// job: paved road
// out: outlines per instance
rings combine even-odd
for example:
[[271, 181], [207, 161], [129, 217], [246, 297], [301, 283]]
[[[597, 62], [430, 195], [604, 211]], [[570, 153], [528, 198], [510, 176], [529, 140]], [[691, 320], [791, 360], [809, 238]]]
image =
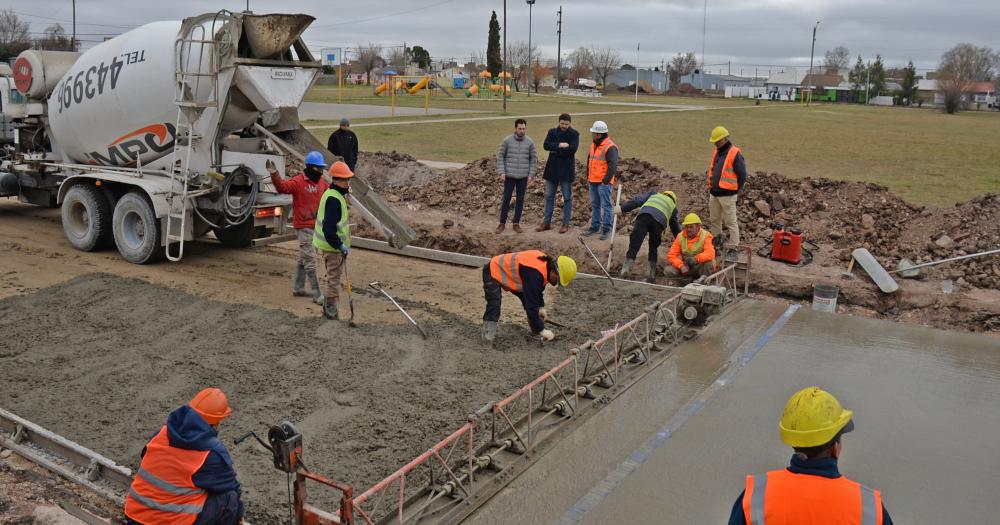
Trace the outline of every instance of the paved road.
[[[345, 117], [349, 119], [375, 117], [386, 117], [391, 116], [392, 108], [389, 106], [306, 102], [299, 109], [300, 120], [338, 120]], [[396, 106], [395, 111], [395, 116], [422, 116], [426, 114], [435, 115], [470, 113], [474, 112], [469, 110], [449, 109], [431, 107], [427, 114], [423, 108], [403, 107]]]

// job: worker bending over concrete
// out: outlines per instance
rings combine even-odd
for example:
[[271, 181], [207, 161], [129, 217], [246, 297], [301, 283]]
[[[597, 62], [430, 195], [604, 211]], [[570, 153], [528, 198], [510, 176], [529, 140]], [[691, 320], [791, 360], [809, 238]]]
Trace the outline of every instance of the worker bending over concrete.
[[747, 476], [745, 490], [737, 499], [732, 509], [728, 525], [774, 524], [821, 525], [831, 524], [892, 525], [892, 521], [884, 505], [880, 492], [848, 479], [840, 474], [837, 464], [842, 448], [842, 435], [853, 430], [852, 411], [845, 409], [834, 396], [816, 387], [808, 387], [794, 394], [787, 402], [779, 426], [782, 440], [794, 449], [789, 468]]
[[587, 237], [600, 232], [600, 239], [605, 240], [610, 232], [612, 224], [612, 208], [611, 197], [619, 160], [619, 150], [617, 146], [610, 138], [607, 124], [602, 121], [595, 121], [590, 129], [592, 137], [592, 141], [588, 157], [588, 172], [589, 192], [592, 209], [591, 228], [582, 234]]
[[701, 227], [701, 219], [696, 213], [688, 213], [683, 222], [683, 231], [676, 236], [673, 244], [668, 254], [668, 260], [671, 266], [667, 271], [668, 275], [689, 277], [693, 278], [710, 275], [716, 271], [715, 257], [716, 253], [713, 244], [713, 235], [708, 231]]
[[620, 276], [626, 277], [633, 264], [644, 239], [648, 234], [648, 282], [654, 282], [658, 257], [657, 251], [666, 234], [667, 226], [675, 238], [681, 231], [678, 218], [676, 193], [669, 191], [660, 192], [650, 191], [636, 197], [630, 201], [614, 208], [615, 215], [629, 212], [637, 208], [640, 210], [633, 227], [625, 260], [621, 269]]
[[348, 217], [348, 209], [346, 197], [349, 192], [349, 183], [353, 173], [344, 162], [338, 161], [330, 167], [329, 174], [332, 179], [332, 186], [323, 193], [318, 208], [313, 240], [313, 245], [323, 254], [326, 270], [326, 291], [322, 314], [328, 319], [335, 320], [339, 318], [339, 290], [342, 272], [349, 252], [351, 238]]
[[305, 291], [305, 281], [307, 276], [313, 291], [312, 295], [314, 303], [322, 305], [324, 300], [318, 281], [316, 270], [316, 250], [312, 242], [314, 234], [315, 223], [320, 197], [330, 187], [323, 177], [326, 165], [323, 155], [318, 151], [311, 151], [306, 155], [304, 171], [287, 180], [281, 176], [272, 160], [268, 160], [265, 166], [270, 174], [272, 183], [278, 192], [292, 195], [293, 223], [299, 247], [293, 291], [293, 296], [303, 297], [311, 295]]
[[724, 238], [721, 231], [724, 227], [729, 229], [728, 245], [738, 246], [741, 241], [737, 213], [737, 196], [746, 181], [747, 173], [741, 150], [730, 142], [730, 134], [725, 127], [718, 126], [711, 132], [710, 141], [715, 147], [707, 175], [707, 182], [710, 194], [709, 201], [709, 229], [721, 239]]
[[157, 525], [162, 524], [233, 525], [241, 522], [244, 512], [240, 485], [227, 450], [218, 437], [217, 426], [232, 414], [226, 395], [218, 388], [205, 388], [186, 405], [173, 410], [169, 415], [166, 422], [142, 450], [140, 467], [133, 480], [125, 502], [126, 521], [131, 525]]
[[526, 313], [531, 331], [546, 341], [554, 339], [554, 332], [544, 327], [547, 314], [544, 308], [544, 291], [546, 284], [565, 286], [569, 284], [576, 275], [577, 267], [575, 261], [567, 256], [552, 257], [539, 250], [525, 250], [525, 251], [503, 254], [493, 257], [489, 263], [483, 266], [483, 285], [486, 302], [486, 310], [484, 315], [483, 338], [490, 342], [496, 337], [501, 312], [502, 290], [508, 290], [520, 299]]

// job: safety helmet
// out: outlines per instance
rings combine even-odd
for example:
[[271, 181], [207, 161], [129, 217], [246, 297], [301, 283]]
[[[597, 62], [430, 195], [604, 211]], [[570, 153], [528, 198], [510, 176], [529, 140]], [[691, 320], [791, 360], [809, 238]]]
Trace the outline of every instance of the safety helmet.
[[324, 157], [322, 153], [318, 151], [311, 151], [305, 156], [304, 163], [307, 165], [312, 165], [321, 167], [325, 168], [327, 165]]
[[562, 286], [567, 286], [575, 277], [577, 273], [577, 264], [570, 256], [559, 256], [557, 259], [557, 272], [559, 276], [559, 284]]
[[603, 121], [595, 121], [590, 129], [590, 132], [595, 133], [609, 133], [607, 124]]
[[337, 161], [330, 167], [329, 174], [332, 178], [348, 179], [354, 176], [353, 172], [350, 169], [347, 164], [341, 161]]
[[821, 446], [833, 440], [838, 434], [853, 430], [853, 411], [844, 409], [838, 400], [831, 394], [813, 386], [799, 391], [790, 397], [785, 407], [779, 426], [783, 442], [794, 448], [805, 448]]
[[709, 142], [715, 143], [725, 138], [730, 136], [729, 130], [722, 126], [718, 126], [713, 129], [710, 137]]
[[202, 417], [205, 421], [211, 425], [216, 425], [233, 414], [226, 396], [219, 388], [205, 388], [193, 397], [189, 403], [189, 406]]
[[678, 201], [676, 194], [672, 191], [668, 190], [661, 192], [661, 193], [669, 197], [673, 200], [676, 205]]
[[695, 213], [690, 213], [686, 215], [682, 224], [685, 226], [692, 224], [702, 224], [700, 217]]

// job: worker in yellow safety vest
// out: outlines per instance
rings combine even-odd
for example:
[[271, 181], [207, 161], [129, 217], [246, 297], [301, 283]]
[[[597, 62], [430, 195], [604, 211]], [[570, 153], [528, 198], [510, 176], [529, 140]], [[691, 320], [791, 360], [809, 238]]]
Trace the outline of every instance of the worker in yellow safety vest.
[[493, 341], [497, 333], [501, 311], [502, 290], [510, 291], [521, 300], [532, 331], [546, 341], [553, 340], [554, 332], [544, 326], [547, 315], [544, 305], [544, 291], [546, 284], [553, 286], [566, 286], [572, 281], [577, 272], [576, 262], [568, 256], [552, 257], [540, 250], [526, 250], [518, 252], [501, 254], [494, 257], [483, 268], [483, 285], [486, 302], [486, 310], [484, 315], [483, 338], [488, 341]]
[[728, 228], [730, 235], [726, 244], [737, 246], [741, 241], [737, 213], [737, 195], [745, 183], [747, 176], [747, 170], [741, 149], [731, 143], [729, 131], [725, 127], [719, 126], [712, 130], [710, 141], [715, 147], [707, 175], [707, 183], [710, 195], [709, 200], [709, 230], [718, 237], [718, 242], [722, 244], [722, 228]]
[[689, 277], [694, 278], [712, 274], [716, 269], [715, 258], [716, 254], [713, 242], [713, 236], [709, 231], [701, 227], [701, 219], [696, 213], [688, 213], [683, 222], [683, 229], [680, 234], [676, 236], [673, 244], [668, 254], [668, 260], [671, 266], [667, 270], [667, 275]]
[[346, 197], [349, 191], [350, 178], [354, 175], [345, 162], [337, 161], [330, 167], [329, 174], [332, 180], [331, 186], [322, 195], [316, 217], [313, 245], [323, 254], [326, 270], [326, 289], [323, 314], [326, 318], [334, 320], [339, 318], [339, 290], [342, 271], [348, 255], [351, 241]]

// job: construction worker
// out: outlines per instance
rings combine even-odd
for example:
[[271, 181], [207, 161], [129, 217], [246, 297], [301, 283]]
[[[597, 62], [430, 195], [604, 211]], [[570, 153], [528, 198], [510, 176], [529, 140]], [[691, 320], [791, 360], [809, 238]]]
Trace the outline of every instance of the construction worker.
[[713, 244], [713, 236], [709, 231], [701, 227], [701, 219], [696, 213], [688, 213], [684, 219], [682, 232], [675, 237], [673, 244], [668, 254], [668, 260], [671, 266], [667, 271], [668, 275], [681, 276], [695, 278], [701, 276], [711, 275], [716, 269], [715, 259], [716, 253]]
[[218, 437], [217, 426], [232, 414], [226, 395], [217, 388], [205, 388], [191, 399], [188, 404], [175, 409], [169, 415], [166, 422], [142, 450], [140, 466], [133, 480], [125, 502], [126, 521], [131, 525], [152, 525], [167, 524], [190, 525], [230, 525], [240, 523], [244, 513], [240, 485], [227, 450]]
[[595, 121], [590, 129], [592, 136], [592, 141], [588, 157], [588, 173], [589, 191], [592, 210], [591, 227], [582, 235], [587, 236], [600, 232], [600, 239], [605, 240], [610, 232], [612, 221], [612, 211], [611, 196], [619, 159], [619, 151], [617, 146], [609, 137], [608, 125], [602, 121]]
[[335, 320], [339, 318], [339, 289], [342, 271], [348, 255], [351, 241], [346, 197], [349, 191], [349, 183], [353, 173], [345, 162], [337, 161], [330, 167], [329, 174], [333, 184], [323, 193], [318, 208], [313, 240], [313, 245], [323, 253], [326, 272], [326, 291], [322, 314], [328, 319]]
[[339, 129], [329, 135], [327, 147], [332, 154], [342, 157], [352, 172], [356, 170], [356, 164], [358, 157], [358, 139], [356, 135], [350, 128], [350, 121], [346, 118], [342, 118], [339, 123]]
[[721, 241], [723, 227], [728, 228], [730, 235], [727, 244], [734, 246], [740, 245], [740, 234], [737, 213], [737, 196], [746, 181], [746, 165], [740, 149], [731, 143], [729, 130], [721, 126], [713, 128], [709, 141], [716, 146], [707, 174], [707, 184], [710, 192], [709, 203], [709, 230], [719, 236]]
[[788, 468], [747, 476], [745, 489], [733, 506], [728, 525], [773, 524], [797, 524], [801, 525], [826, 524], [892, 525], [892, 521], [884, 505], [880, 492], [848, 479], [840, 474], [837, 463], [842, 450], [842, 435], [854, 429], [853, 412], [844, 408], [833, 395], [813, 386], [796, 392], [787, 402], [779, 426], [782, 440], [795, 450]]
[[316, 271], [316, 251], [312, 241], [314, 233], [316, 215], [321, 195], [328, 189], [329, 185], [322, 177], [327, 165], [320, 151], [310, 151], [305, 158], [305, 167], [303, 172], [287, 180], [280, 175], [273, 161], [268, 160], [265, 166], [271, 177], [272, 184], [279, 193], [292, 194], [293, 224], [299, 245], [299, 250], [292, 296], [302, 297], [311, 295], [304, 290], [307, 276], [312, 289], [313, 301], [317, 304], [323, 304], [324, 298], [320, 288]]
[[648, 282], [654, 282], [658, 257], [657, 251], [666, 233], [667, 227], [675, 238], [681, 231], [678, 216], [676, 194], [670, 190], [661, 192], [650, 191], [640, 195], [620, 206], [614, 207], [614, 214], [619, 215], [640, 208], [630, 235], [629, 247], [626, 253], [626, 258], [621, 269], [620, 276], [626, 277], [633, 264], [644, 239], [648, 234]]
[[568, 256], [551, 257], [539, 250], [525, 250], [525, 251], [503, 254], [493, 257], [489, 263], [483, 266], [483, 285], [486, 302], [486, 310], [484, 315], [483, 338], [491, 342], [497, 334], [501, 311], [502, 289], [511, 292], [521, 300], [532, 332], [541, 336], [542, 340], [549, 341], [554, 338], [554, 332], [544, 327], [547, 316], [544, 306], [544, 291], [546, 284], [553, 286], [566, 286], [572, 281], [577, 272], [576, 262]]
[[515, 121], [515, 132], [504, 139], [500, 145], [496, 159], [496, 167], [503, 185], [503, 194], [496, 233], [502, 233], [506, 226], [512, 196], [516, 194], [516, 199], [513, 218], [513, 230], [517, 233], [522, 233], [520, 222], [527, 187], [529, 182], [537, 172], [537, 154], [536, 147], [532, 139], [526, 135], [526, 120], [518, 117]]

